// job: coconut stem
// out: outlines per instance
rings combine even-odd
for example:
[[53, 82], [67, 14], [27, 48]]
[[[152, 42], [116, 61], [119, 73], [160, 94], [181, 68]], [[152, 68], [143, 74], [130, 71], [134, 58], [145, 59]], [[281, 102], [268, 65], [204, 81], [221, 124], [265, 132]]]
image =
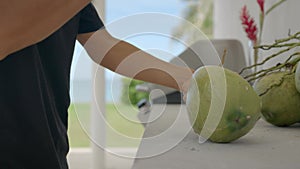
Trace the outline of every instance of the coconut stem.
[[[287, 38], [285, 38], [276, 40], [273, 44], [269, 45], [265, 45], [255, 46], [254, 49], [270, 50], [276, 48], [285, 48], [267, 57], [262, 61], [259, 63], [254, 64], [244, 68], [240, 71], [240, 75], [241, 74], [246, 70], [251, 69], [255, 67], [263, 65], [270, 60], [274, 58], [295, 48], [300, 46], [300, 32], [298, 32], [292, 35], [290, 35], [290, 31]], [[300, 52], [298, 51], [289, 56], [284, 62], [285, 63], [280, 63], [274, 66], [267, 69], [263, 69], [257, 72], [255, 71], [254, 73], [246, 75], [244, 78], [248, 80], [250, 82], [260, 78], [266, 75], [271, 72], [282, 69], [283, 68], [291, 68], [291, 74], [295, 69], [295, 64], [296, 66], [299, 61], [300, 63], [300, 57], [298, 57], [292, 60], [292, 58], [296, 56], [300, 56]]]
[[298, 44], [298, 46], [300, 46], [298, 41], [298, 43], [289, 43], [283, 44], [286, 42], [288, 42], [292, 40], [300, 40], [300, 32], [295, 33], [294, 35], [290, 35], [290, 32], [288, 36], [288, 38], [278, 39], [280, 40], [275, 40], [275, 43], [271, 45], [265, 45], [255, 46], [254, 49], [259, 48], [263, 50], [269, 50], [273, 48], [277, 48], [284, 47], [292, 46], [296, 44]]
[[275, 48], [279, 48], [292, 46], [297, 45], [295, 46], [300, 46], [300, 43], [292, 43], [280, 44], [276, 44], [276, 43], [272, 45], [263, 45], [254, 47], [254, 49], [271, 50], [269, 49]]
[[262, 61], [262, 62], [255, 64], [252, 65], [244, 68], [240, 71], [240, 75], [241, 74], [246, 70], [250, 69], [254, 67], [260, 66], [264, 64], [268, 61], [275, 57], [291, 50], [292, 49], [297, 47], [300, 46], [300, 43], [296, 43], [298, 44], [295, 44], [291, 46], [276, 53], [269, 56]]
[[283, 68], [292, 67], [292, 71], [293, 73], [296, 64], [300, 61], [300, 57], [297, 58], [291, 61], [290, 60], [295, 56], [300, 56], [300, 52], [297, 52], [289, 56], [283, 64], [277, 64], [277, 65], [270, 68], [261, 70], [257, 72], [251, 74], [244, 77], [246, 80], [247, 78], [249, 82], [253, 81], [262, 77], [273, 71], [282, 69]]
[[280, 51], [276, 53], [271, 55], [263, 60], [262, 62], [254, 64], [244, 68], [240, 71], [240, 75], [241, 74], [246, 70], [251, 69], [255, 67], [260, 66], [264, 64], [268, 61], [275, 57], [284, 53], [292, 49], [300, 46], [300, 42], [296, 42], [290, 43], [288, 42], [292, 40], [296, 40], [300, 41], [300, 32], [298, 32], [292, 35], [291, 36], [289, 32], [289, 36], [290, 37], [276, 40], [275, 41], [272, 45], [265, 45], [255, 46], [254, 49], [271, 50], [269, 49], [278, 48], [282, 48], [284, 47], [286, 49], [280, 50]]
[[227, 54], [227, 49], [224, 49], [224, 51], [222, 57], [222, 61], [221, 59], [222, 67], [225, 63], [225, 59]]

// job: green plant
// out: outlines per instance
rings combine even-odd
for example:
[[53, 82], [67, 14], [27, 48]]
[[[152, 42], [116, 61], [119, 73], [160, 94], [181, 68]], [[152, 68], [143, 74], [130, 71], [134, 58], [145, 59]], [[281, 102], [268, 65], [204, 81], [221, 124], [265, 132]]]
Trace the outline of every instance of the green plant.
[[149, 93], [145, 92], [141, 92], [136, 90], [136, 86], [145, 83], [142, 81], [126, 78], [123, 78], [122, 81], [123, 85], [122, 90], [122, 94], [121, 99], [122, 103], [127, 104], [131, 104], [135, 106], [141, 99], [147, 99], [147, 101], [149, 97]]
[[[182, 17], [191, 23], [198, 28], [206, 35], [211, 38], [213, 31], [213, 0], [200, 0], [202, 1], [196, 0], [183, 0], [188, 2], [189, 4], [188, 5], [183, 12], [183, 16]], [[199, 32], [195, 32], [194, 33], [195, 29], [186, 24], [186, 21], [183, 21], [180, 25], [173, 30], [173, 36], [180, 39], [184, 40], [186, 42], [191, 43], [189, 42], [194, 42], [198, 37], [194, 35], [198, 33]]]
[[[249, 14], [249, 12], [246, 5], [242, 8], [240, 18], [242, 22], [243, 27], [246, 33], [254, 48], [253, 49], [253, 55], [254, 65], [255, 65], [258, 63], [259, 56], [258, 55], [259, 48], [255, 48], [261, 44], [263, 31], [264, 24], [266, 16], [284, 2], [287, 0], [280, 0], [276, 3], [271, 6], [268, 10], [265, 10], [265, 0], [257, 0], [257, 4], [259, 5], [260, 9], [259, 26], [259, 30], [257, 27], [254, 18], [252, 18]], [[254, 67], [254, 72], [258, 71], [257, 70], [257, 67], [255, 66]]]

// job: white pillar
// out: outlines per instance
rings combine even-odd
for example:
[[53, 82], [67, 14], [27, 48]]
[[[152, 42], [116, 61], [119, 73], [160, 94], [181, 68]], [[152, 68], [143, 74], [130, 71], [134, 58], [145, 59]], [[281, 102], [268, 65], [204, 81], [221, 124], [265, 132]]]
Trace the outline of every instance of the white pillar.
[[93, 0], [93, 3], [97, 10], [99, 15], [104, 23], [105, 19], [105, 0]]
[[91, 143], [92, 149], [92, 159], [91, 163], [92, 169], [105, 169], [105, 150], [101, 146], [105, 146], [106, 138], [106, 133], [105, 122], [103, 118], [101, 118], [101, 113], [104, 118], [105, 116], [105, 84], [104, 69], [99, 67], [99, 66], [93, 64], [93, 68], [92, 72], [95, 78], [94, 80], [93, 78], [93, 93], [94, 97], [92, 101], [91, 118], [91, 129], [92, 139], [93, 139]]
[[[248, 53], [248, 49], [247, 44], [248, 44], [248, 40], [244, 31], [241, 25], [241, 22], [239, 18], [241, 9], [243, 5], [247, 5], [250, 12], [250, 15], [254, 17], [258, 24], [259, 18], [259, 8], [256, 0], [214, 0], [214, 38], [234, 38], [239, 40], [243, 43], [246, 54]], [[271, 43], [276, 39], [283, 38], [287, 37], [289, 28], [293, 32], [300, 31], [300, 24], [299, 20], [300, 12], [299, 8], [300, 4], [300, 0], [288, 0], [269, 14], [265, 21], [265, 26], [263, 31], [263, 35], [262, 39], [263, 43]], [[267, 0], [266, 3], [266, 9], [267, 9], [278, 0]], [[268, 53], [265, 54], [268, 55]]]
[[[93, 85], [92, 90], [93, 97], [92, 101], [91, 118], [91, 131], [92, 137], [94, 142], [91, 142], [92, 150], [92, 159], [91, 163], [92, 169], [105, 169], [105, 151], [102, 146], [105, 146], [106, 138], [106, 133], [105, 122], [103, 118], [101, 118], [100, 114], [101, 112], [104, 118], [105, 116], [105, 76], [104, 69], [94, 63], [93, 62], [92, 77], [93, 82], [92, 80]], [[98, 11], [99, 15], [104, 22], [104, 12], [105, 7], [104, 2], [106, 0], [95, 0], [93, 2]], [[101, 147], [99, 144], [100, 143]]]

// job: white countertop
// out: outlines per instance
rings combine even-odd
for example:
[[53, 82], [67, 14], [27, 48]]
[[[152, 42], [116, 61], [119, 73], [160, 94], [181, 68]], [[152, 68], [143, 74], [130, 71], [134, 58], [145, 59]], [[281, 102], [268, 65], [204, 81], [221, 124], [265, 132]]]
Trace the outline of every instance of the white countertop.
[[[149, 138], [142, 141], [136, 157], [148, 157], [146, 158], [137, 158], [134, 163], [133, 169], [285, 169], [300, 169], [300, 125], [296, 125], [286, 128], [281, 128], [273, 126], [260, 119], [252, 131], [237, 141], [227, 144], [220, 144], [208, 142], [201, 144], [198, 143], [198, 137], [190, 130], [184, 104], [180, 110], [180, 105], [168, 105], [164, 107], [163, 105], [156, 105], [155, 112], [156, 115], [161, 114], [161, 116], [147, 126], [144, 134], [144, 138]], [[175, 120], [177, 116], [177, 122]]]

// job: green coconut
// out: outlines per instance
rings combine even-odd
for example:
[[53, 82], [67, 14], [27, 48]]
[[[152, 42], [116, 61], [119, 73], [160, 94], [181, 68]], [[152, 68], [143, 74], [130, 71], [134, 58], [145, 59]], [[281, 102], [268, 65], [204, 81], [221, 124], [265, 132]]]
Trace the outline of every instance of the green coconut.
[[298, 64], [297, 67], [295, 75], [295, 82], [296, 88], [300, 94], [300, 64]]
[[270, 123], [277, 126], [289, 126], [295, 123], [300, 121], [300, 95], [295, 86], [295, 74], [288, 72], [276, 72], [265, 76], [255, 83], [254, 87], [257, 94], [261, 96], [262, 100], [262, 114], [265, 120]]
[[190, 121], [195, 132], [201, 136], [214, 142], [223, 143], [231, 142], [247, 134], [254, 126], [260, 117], [261, 101], [259, 97], [246, 80], [236, 73], [218, 66], [206, 66], [198, 69], [193, 75], [193, 79], [188, 91], [186, 103]]

